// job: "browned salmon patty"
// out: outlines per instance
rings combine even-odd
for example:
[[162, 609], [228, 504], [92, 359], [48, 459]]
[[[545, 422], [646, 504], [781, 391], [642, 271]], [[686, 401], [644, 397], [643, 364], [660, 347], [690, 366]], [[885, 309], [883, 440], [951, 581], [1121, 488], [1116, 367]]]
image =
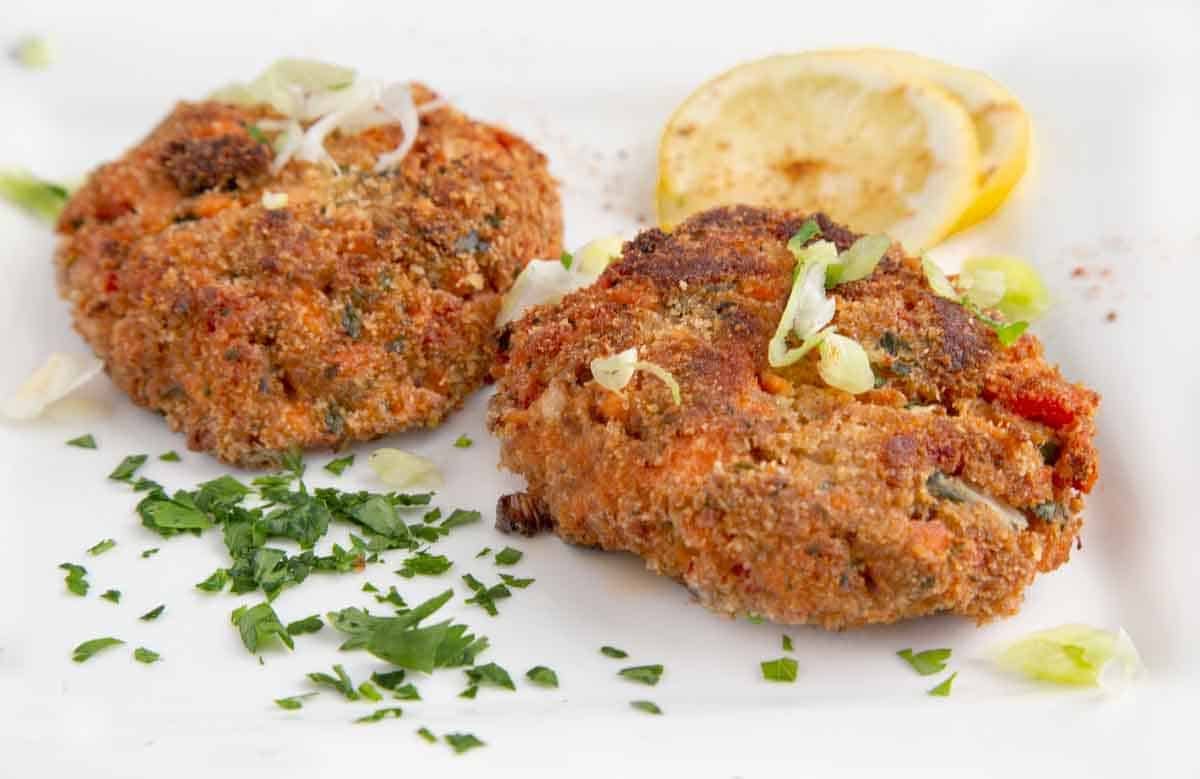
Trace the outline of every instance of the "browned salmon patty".
[[[567, 542], [640, 554], [652, 570], [681, 580], [708, 608], [837, 629], [949, 611], [981, 621], [1015, 613], [1033, 576], [1064, 564], [1082, 525], [1083, 498], [1098, 477], [1093, 420], [1097, 393], [1062, 378], [1030, 333], [1005, 349], [991, 330], [960, 305], [932, 293], [918, 262], [893, 245], [870, 277], [834, 287], [837, 331], [863, 344], [877, 378], [876, 388], [855, 396], [826, 385], [818, 375], [816, 350], [788, 368], [770, 369], [766, 354], [789, 293], [795, 260], [785, 245], [806, 219], [803, 215], [732, 206], [695, 215], [669, 235], [655, 228], [639, 234], [593, 286], [569, 295], [559, 305], [537, 307], [505, 331], [488, 425], [502, 442], [502, 465], [526, 478], [528, 494], [501, 499], [499, 524], [520, 529], [549, 525]], [[640, 371], [620, 394], [605, 389], [592, 378], [589, 361], [630, 349], [674, 374], [683, 392], [678, 406], [663, 381]], [[845, 251], [857, 236], [818, 215], [823, 237]]]
[[[400, 125], [382, 125], [353, 134], [333, 133], [324, 144], [338, 167], [294, 161], [272, 174], [273, 151], [254, 122], [275, 117], [269, 108], [206, 102], [180, 104], [147, 138], [118, 160], [96, 169], [62, 213], [57, 261], [61, 293], [71, 304], [76, 328], [105, 363], [110, 376], [135, 402], [163, 413], [172, 428], [186, 432], [189, 446], [243, 466], [272, 464], [290, 447], [334, 447], [440, 421], [484, 381], [495, 354], [494, 321], [502, 296], [528, 260], [561, 252], [561, 205], [543, 155], [523, 140], [500, 128], [471, 120], [448, 106], [424, 112], [415, 145], [394, 172], [373, 173], [378, 157], [399, 145]], [[266, 192], [287, 194], [286, 206], [269, 210], [262, 202]], [[436, 98], [419, 85], [413, 91], [418, 105]]]

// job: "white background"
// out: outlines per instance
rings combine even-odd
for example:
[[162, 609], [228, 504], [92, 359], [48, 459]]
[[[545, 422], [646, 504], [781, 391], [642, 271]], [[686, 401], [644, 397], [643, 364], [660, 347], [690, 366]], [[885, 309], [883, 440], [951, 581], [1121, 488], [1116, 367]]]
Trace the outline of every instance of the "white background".
[[[450, 775], [787, 775], [1054, 776], [1195, 776], [1194, 704], [1199, 686], [1196, 550], [1200, 537], [1192, 492], [1200, 466], [1196, 297], [1200, 243], [1196, 182], [1200, 167], [1200, 12], [1194, 3], [955, 3], [626, 4], [260, 3], [18, 3], [5, 8], [0, 45], [26, 34], [50, 34], [60, 54], [52, 69], [34, 74], [0, 62], [0, 164], [70, 181], [137, 141], [181, 97], [200, 97], [219, 83], [247, 79], [280, 55], [311, 56], [352, 65], [371, 75], [423, 80], [475, 115], [508, 125], [542, 146], [563, 186], [568, 246], [614, 230], [628, 235], [651, 217], [655, 136], [669, 112], [697, 83], [740, 61], [776, 52], [845, 45], [891, 45], [988, 71], [1021, 97], [1035, 120], [1034, 167], [1000, 215], [936, 252], [948, 267], [973, 250], [1021, 254], [1039, 264], [1059, 305], [1036, 329], [1067, 375], [1096, 387], [1104, 396], [1098, 424], [1103, 475], [1088, 508], [1083, 548], [1067, 567], [1036, 582], [1019, 617], [982, 628], [948, 617], [840, 634], [793, 627], [801, 675], [795, 685], [770, 685], [759, 678], [757, 662], [779, 656], [780, 627], [725, 621], [692, 604], [682, 588], [648, 574], [633, 558], [574, 550], [549, 537], [516, 543], [527, 555], [513, 572], [539, 580], [504, 603], [495, 620], [455, 599], [454, 613], [493, 640], [489, 658], [518, 675], [537, 663], [558, 669], [560, 690], [481, 691], [474, 702], [454, 697], [465, 684], [458, 670], [416, 680], [426, 701], [404, 704], [404, 719], [356, 726], [348, 722], [371, 709], [323, 695], [295, 714], [274, 708], [271, 699], [308, 690], [303, 674], [341, 661], [358, 681], [380, 666], [364, 654], [338, 654], [333, 631], [298, 638], [296, 653], [267, 652], [262, 666], [242, 649], [227, 613], [251, 597], [205, 596], [191, 587], [223, 561], [219, 535], [162, 541], [139, 526], [128, 490], [103, 478], [124, 454], [184, 448], [155, 415], [134, 408], [102, 378], [82, 403], [36, 425], [0, 428], [0, 776], [348, 776], [360, 773]], [[402, 581], [382, 565], [361, 576], [313, 579], [277, 599], [284, 620], [368, 601], [360, 583], [396, 584], [411, 602], [453, 584], [467, 570], [494, 582], [496, 569], [473, 553], [506, 542], [490, 528], [495, 497], [519, 482], [495, 471], [496, 449], [482, 428], [485, 392], [435, 434], [399, 436], [390, 442], [439, 459], [449, 478], [442, 505], [480, 508], [486, 519], [440, 545], [459, 565], [441, 581]], [[995, 678], [977, 658], [999, 639], [1074, 620], [1128, 629], [1144, 654], [1151, 677], [1121, 699], [1042, 690]], [[53, 289], [52, 235], [31, 219], [0, 208], [1, 391], [9, 392], [52, 350], [85, 351]], [[951, 646], [960, 676], [949, 700], [924, 696], [934, 679], [916, 677], [892, 653], [905, 647]], [[146, 475], [180, 488], [222, 472], [207, 456], [185, 452], [183, 464], [150, 463]], [[631, 662], [667, 665], [659, 687], [642, 688], [614, 677], [621, 664], [596, 653], [605, 642], [631, 651]], [[414, 736], [418, 726], [476, 733], [489, 746], [459, 758]], [[77, 666], [68, 657], [74, 644], [97, 635], [120, 635], [130, 645]], [[65, 594], [58, 563], [86, 564], [94, 588], [86, 600]], [[90, 430], [101, 442], [96, 453], [64, 447], [63, 440]], [[145, 668], [128, 657], [138, 644], [159, 650], [164, 662]], [[633, 698], [655, 699], [668, 713], [655, 719], [627, 708]], [[340, 483], [372, 487], [361, 461]], [[83, 551], [105, 536], [119, 545], [98, 559]], [[135, 619], [158, 602], [168, 609], [155, 624]], [[120, 606], [97, 598], [109, 586], [124, 590]], [[461, 431], [478, 441], [470, 451], [449, 446]], [[152, 545], [164, 550], [147, 561], [138, 552]]]

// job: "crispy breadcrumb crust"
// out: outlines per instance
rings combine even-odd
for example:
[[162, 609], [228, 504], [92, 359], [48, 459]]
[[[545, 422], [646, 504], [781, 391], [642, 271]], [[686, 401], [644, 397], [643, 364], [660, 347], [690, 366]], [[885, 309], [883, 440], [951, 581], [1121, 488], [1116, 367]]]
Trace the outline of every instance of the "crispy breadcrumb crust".
[[[784, 245], [805, 220], [797, 214], [730, 206], [695, 215], [668, 235], [655, 228], [639, 234], [593, 287], [568, 295], [560, 305], [537, 307], [505, 332], [488, 426], [502, 441], [502, 465], [527, 478], [529, 506], [544, 506], [560, 536], [569, 542], [637, 553], [652, 569], [682, 581], [706, 606], [728, 614], [757, 614], [782, 623], [809, 623], [837, 629], [949, 611], [981, 621], [1015, 613], [1034, 575], [1065, 563], [1082, 524], [1083, 497], [1097, 477], [1093, 419], [1099, 396], [1085, 387], [1067, 382], [1043, 357], [1040, 342], [1028, 333], [1007, 350], [969, 311], [932, 293], [917, 262], [893, 245], [871, 277], [836, 287], [837, 312], [833, 325], [865, 347], [879, 380], [877, 388], [856, 396], [825, 386], [816, 371], [817, 352], [779, 371], [767, 366], [767, 347], [788, 296], [795, 261]], [[637, 373], [623, 393], [608, 392], [592, 379], [588, 362], [634, 346], [644, 359], [670, 370], [682, 386], [683, 404], [676, 407], [662, 381]], [[938, 471], [1023, 512], [1029, 528], [1018, 531], [985, 505], [956, 502], [928, 483]], [[845, 251], [856, 236], [818, 215], [824, 237]]]
[[[67, 205], [58, 224], [62, 239], [56, 257], [61, 293], [71, 304], [76, 328], [105, 363], [110, 376], [135, 402], [161, 412], [173, 429], [185, 431], [189, 446], [240, 465], [272, 465], [288, 447], [334, 447], [416, 426], [436, 424], [485, 380], [496, 350], [492, 325], [504, 292], [528, 260], [561, 252], [562, 218], [557, 188], [539, 151], [505, 130], [471, 120], [448, 106], [424, 113], [416, 144], [394, 173], [373, 174], [377, 156], [394, 148], [403, 136], [398, 125], [383, 125], [355, 134], [334, 133], [325, 144], [339, 168], [293, 161], [276, 175], [269, 171], [274, 154], [253, 123], [271, 116], [269, 109], [205, 102], [180, 104], [147, 138], [120, 159], [98, 168]], [[260, 202], [265, 191], [287, 194], [287, 206], [270, 211]], [[419, 85], [413, 91], [419, 105], [436, 97]]]

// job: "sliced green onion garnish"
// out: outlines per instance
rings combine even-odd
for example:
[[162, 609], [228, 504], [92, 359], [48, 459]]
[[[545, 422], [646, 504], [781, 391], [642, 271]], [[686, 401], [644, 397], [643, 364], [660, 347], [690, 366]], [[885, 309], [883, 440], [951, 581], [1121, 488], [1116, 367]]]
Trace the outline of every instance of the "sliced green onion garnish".
[[968, 289], [968, 298], [971, 298], [971, 289], [990, 282], [984, 281], [989, 275], [1002, 277], [1002, 295], [991, 303], [977, 302], [981, 307], [997, 309], [1009, 322], [1035, 320], [1048, 310], [1050, 303], [1049, 293], [1038, 273], [1029, 263], [1016, 257], [1004, 256], [973, 257], [965, 261], [959, 279]]
[[64, 186], [40, 179], [26, 172], [20, 171], [0, 171], [0, 197], [42, 219], [52, 223], [57, 220], [58, 216], [69, 197], [69, 190]]
[[593, 240], [578, 249], [573, 255], [572, 267], [576, 272], [597, 276], [603, 272], [612, 261], [621, 257], [624, 241], [620, 236], [612, 235]]
[[1031, 634], [1008, 645], [995, 654], [994, 660], [1002, 669], [1037, 680], [1072, 686], [1110, 686], [1115, 682], [1131, 680], [1145, 671], [1137, 650], [1124, 630], [1115, 633], [1079, 624], [1070, 624]]
[[394, 448], [381, 448], [372, 452], [368, 459], [368, 464], [385, 484], [394, 487], [401, 488], [416, 484], [423, 484], [427, 486], [439, 486], [442, 482], [441, 473], [434, 462], [422, 456]]
[[862, 279], [871, 275], [891, 244], [890, 238], [882, 234], [862, 236], [845, 252], [839, 255], [837, 263], [829, 266], [826, 279], [827, 287]]
[[[797, 252], [798, 262], [797, 271], [794, 275], [793, 285], [775, 333], [768, 345], [768, 362], [773, 367], [783, 367], [795, 363], [820, 342], [818, 334], [833, 318], [836, 308], [836, 302], [827, 296], [825, 290], [826, 271], [830, 263], [837, 260], [836, 247], [828, 241], [819, 241]], [[787, 345], [789, 336], [793, 333], [802, 341], [800, 346], [791, 348]]]
[[995, 306], [1004, 296], [1006, 284], [1004, 274], [998, 271], [980, 270], [973, 275], [960, 274], [958, 281], [968, 301], [982, 308], [989, 308]]
[[54, 48], [47, 38], [39, 36], [31, 36], [21, 40], [13, 50], [13, 56], [24, 67], [38, 70], [48, 68], [56, 59]]
[[666, 384], [676, 405], [681, 405], [681, 390], [679, 384], [671, 373], [655, 363], [638, 360], [637, 348], [633, 347], [610, 357], [593, 359], [590, 364], [592, 374], [598, 384], [613, 392], [620, 392], [627, 386], [635, 371], [640, 370], [651, 374]]
[[934, 293], [944, 298], [959, 302], [961, 297], [958, 292], [951, 284], [941, 268], [928, 257], [923, 255], [921, 259], [922, 267], [927, 282]]
[[820, 355], [818, 370], [823, 380], [831, 386], [853, 394], [859, 394], [874, 387], [875, 379], [866, 352], [857, 341], [833, 332], [828, 332], [819, 343]]

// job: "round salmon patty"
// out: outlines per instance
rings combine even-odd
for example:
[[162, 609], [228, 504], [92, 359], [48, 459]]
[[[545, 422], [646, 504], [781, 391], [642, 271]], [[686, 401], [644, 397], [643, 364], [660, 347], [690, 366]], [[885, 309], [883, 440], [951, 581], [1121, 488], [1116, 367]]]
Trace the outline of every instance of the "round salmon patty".
[[[71, 303], [75, 326], [102, 360], [114, 382], [137, 403], [163, 413], [172, 428], [186, 432], [189, 446], [241, 465], [273, 465], [290, 448], [334, 447], [440, 421], [485, 380], [496, 351], [493, 324], [502, 296], [528, 260], [561, 252], [561, 205], [543, 155], [522, 139], [442, 105], [424, 112], [414, 147], [393, 171], [375, 173], [376, 160], [400, 144], [400, 125], [384, 124], [355, 133], [334, 132], [324, 143], [337, 168], [294, 160], [272, 174], [273, 150], [255, 122], [279, 118], [267, 107], [208, 102], [180, 104], [147, 138], [117, 161], [101, 166], [71, 199], [60, 218], [57, 262], [61, 294]], [[416, 103], [432, 104], [434, 93], [415, 85]]]
[[[668, 234], [654, 228], [638, 235], [593, 286], [566, 296], [559, 305], [536, 307], [505, 331], [488, 425], [502, 443], [502, 465], [527, 479], [528, 493], [501, 499], [497, 524], [521, 530], [550, 526], [567, 542], [640, 554], [652, 570], [678, 579], [712, 610], [837, 629], [949, 611], [981, 621], [1015, 613], [1033, 576], [1064, 564], [1082, 525], [1083, 498], [1098, 477], [1093, 420], [1097, 393], [1062, 378], [1030, 333], [1008, 348], [967, 309], [932, 292], [919, 263], [893, 244], [870, 277], [833, 287], [838, 331], [863, 345], [877, 377], [876, 387], [856, 396], [824, 384], [817, 370], [817, 350], [787, 368], [770, 368], [767, 349], [789, 295], [796, 258], [785, 246], [807, 218], [803, 215], [732, 206], [697, 214]], [[665, 382], [639, 371], [621, 393], [607, 390], [593, 379], [589, 361], [629, 350], [671, 372], [683, 392], [677, 406]], [[821, 237], [845, 251], [857, 236], [818, 215]]]

